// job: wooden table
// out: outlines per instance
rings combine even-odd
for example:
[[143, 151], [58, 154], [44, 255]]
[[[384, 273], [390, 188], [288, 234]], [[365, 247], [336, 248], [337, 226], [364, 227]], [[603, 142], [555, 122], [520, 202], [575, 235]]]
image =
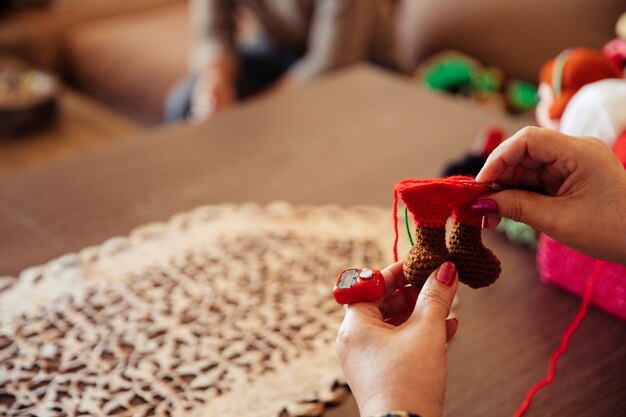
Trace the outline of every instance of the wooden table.
[[[399, 178], [435, 176], [447, 161], [462, 154], [482, 127], [495, 123], [513, 131], [522, 123], [478, 109], [464, 102], [425, 91], [410, 83], [367, 67], [358, 67], [300, 89], [253, 102], [219, 115], [203, 126], [180, 126], [164, 129], [57, 164], [32, 170], [0, 180], [0, 274], [16, 274], [20, 269], [119, 234], [127, 234], [131, 228], [147, 222], [166, 219], [173, 214], [206, 203], [255, 201], [263, 204], [280, 198], [298, 204], [380, 205], [391, 208], [391, 189]], [[507, 242], [501, 235], [487, 234], [486, 240], [503, 262], [503, 274], [497, 284], [482, 290], [460, 289], [460, 331], [449, 347], [449, 381], [445, 408], [448, 416], [512, 416], [528, 388], [545, 374], [549, 357], [578, 308], [579, 300], [539, 282], [532, 253]], [[560, 363], [556, 382], [538, 394], [527, 416], [624, 416], [626, 412], [626, 325], [592, 308]], [[353, 400], [328, 415], [357, 415]]]
[[55, 159], [60, 159], [73, 155], [137, 134], [143, 130], [138, 124], [122, 116], [117, 114], [91, 99], [66, 87], [61, 93], [58, 103], [58, 116], [52, 125], [33, 133], [19, 137], [3, 137], [0, 133], [0, 177], [8, 175], [18, 170], [41, 164], [46, 164]]

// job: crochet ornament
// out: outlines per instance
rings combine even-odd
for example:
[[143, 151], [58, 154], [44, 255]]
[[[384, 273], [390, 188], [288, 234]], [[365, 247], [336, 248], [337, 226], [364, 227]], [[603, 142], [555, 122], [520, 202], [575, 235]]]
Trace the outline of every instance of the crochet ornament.
[[423, 86], [434, 90], [447, 92], [474, 100], [479, 105], [499, 110], [506, 110], [512, 113], [518, 113], [534, 108], [537, 102], [535, 86], [516, 79], [507, 79], [505, 84], [505, 73], [499, 68], [486, 66], [478, 60], [456, 51], [442, 51], [422, 61], [414, 76]]
[[[397, 246], [398, 242], [397, 215], [398, 198], [400, 198], [412, 215], [416, 225], [415, 244], [409, 252], [403, 267], [404, 276], [415, 288], [421, 288], [431, 273], [447, 260], [453, 262], [457, 269], [460, 281], [473, 288], [485, 287], [495, 282], [501, 271], [500, 263], [496, 256], [484, 245], [481, 238], [482, 216], [469, 210], [469, 206], [481, 195], [489, 191], [487, 187], [475, 183], [473, 178], [464, 176], [453, 176], [442, 179], [407, 179], [397, 182], [394, 191], [394, 211], [395, 227], [394, 260], [398, 260]], [[446, 222], [451, 217], [453, 221], [450, 240], [446, 243]]]
[[589, 48], [571, 48], [565, 50], [542, 66], [540, 73], [540, 85], [538, 91], [540, 101], [536, 108], [536, 115], [537, 123], [543, 127], [559, 130], [565, 110], [571, 100], [583, 87], [601, 80], [622, 78], [622, 71], [615, 63], [600, 52]]
[[414, 77], [424, 86], [434, 90], [447, 92], [471, 99], [481, 105], [503, 111], [506, 107], [504, 99], [499, 92], [502, 88], [504, 77], [503, 71], [495, 67], [486, 67], [477, 60], [459, 52], [453, 51], [442, 51], [424, 60], [415, 72]]

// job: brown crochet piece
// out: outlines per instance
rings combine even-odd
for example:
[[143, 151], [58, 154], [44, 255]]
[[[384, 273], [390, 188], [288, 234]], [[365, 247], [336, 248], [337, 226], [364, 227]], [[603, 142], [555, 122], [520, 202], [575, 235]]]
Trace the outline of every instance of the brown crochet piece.
[[460, 223], [454, 223], [451, 234], [449, 245], [450, 260], [456, 265], [460, 281], [473, 288], [478, 288], [490, 285], [498, 278], [501, 271], [501, 267], [499, 261], [492, 251], [485, 247], [481, 238], [481, 229], [474, 226]]
[[[471, 177], [455, 176], [441, 179], [407, 179], [399, 181], [394, 188], [394, 214], [396, 221], [396, 239], [394, 243], [394, 259], [398, 260], [397, 245], [398, 240], [397, 227], [397, 204], [400, 197], [411, 214], [417, 226], [415, 244], [410, 251], [403, 266], [404, 273], [408, 281], [417, 288], [421, 288], [430, 274], [445, 261], [451, 261], [456, 265], [460, 281], [473, 288], [488, 286], [496, 280], [501, 270], [499, 261], [492, 252], [483, 245], [481, 238], [482, 215], [471, 211], [469, 207], [478, 197], [489, 190], [485, 187], [475, 183]], [[446, 222], [451, 217], [454, 224], [450, 241], [446, 248]]]
[[409, 252], [403, 266], [403, 272], [408, 281], [416, 288], [421, 288], [431, 273], [442, 264], [449, 260], [448, 248], [446, 246], [445, 228], [417, 226], [415, 235], [416, 243]]

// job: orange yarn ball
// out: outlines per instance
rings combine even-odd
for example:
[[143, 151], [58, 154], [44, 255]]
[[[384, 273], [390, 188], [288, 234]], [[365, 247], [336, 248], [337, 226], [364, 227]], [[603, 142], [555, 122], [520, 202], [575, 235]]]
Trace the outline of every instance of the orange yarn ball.
[[[559, 119], [562, 115], [569, 101], [580, 88], [587, 84], [609, 78], [622, 78], [621, 71], [614, 62], [600, 52], [592, 49], [584, 48], [575, 48], [568, 52], [564, 59], [561, 72], [560, 92], [554, 96], [554, 101], [549, 109], [549, 116], [553, 119]], [[541, 69], [540, 74], [540, 82], [548, 84], [554, 88], [554, 67], [558, 58], [550, 59]]]

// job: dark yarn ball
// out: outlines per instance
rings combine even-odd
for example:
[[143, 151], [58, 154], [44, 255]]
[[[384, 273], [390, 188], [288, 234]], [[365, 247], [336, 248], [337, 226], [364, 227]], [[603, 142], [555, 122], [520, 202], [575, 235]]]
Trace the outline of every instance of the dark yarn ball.
[[479, 173], [483, 166], [486, 161], [486, 158], [480, 155], [466, 155], [463, 159], [452, 163], [448, 166], [447, 166], [443, 172], [443, 177], [446, 177], [454, 175], [465, 175], [475, 177]]

